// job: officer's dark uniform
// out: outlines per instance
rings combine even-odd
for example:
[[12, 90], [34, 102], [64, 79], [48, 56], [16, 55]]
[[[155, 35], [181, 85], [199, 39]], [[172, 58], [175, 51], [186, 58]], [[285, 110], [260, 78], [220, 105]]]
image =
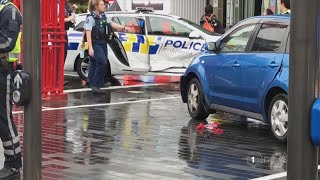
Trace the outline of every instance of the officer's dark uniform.
[[7, 179], [11, 177], [19, 174], [19, 170], [22, 166], [21, 157], [21, 150], [19, 142], [19, 137], [15, 126], [13, 121], [12, 110], [12, 102], [10, 97], [11, 75], [13, 68], [12, 64], [7, 62], [8, 55], [14, 48], [20, 31], [20, 27], [22, 24], [22, 18], [20, 12], [13, 4], [5, 5], [9, 2], [6, 0], [0, 0], [0, 6], [7, 5], [0, 11], [0, 78], [0, 135], [4, 150], [5, 159], [4, 168], [0, 172], [0, 179]]
[[109, 65], [107, 49], [107, 43], [111, 36], [112, 30], [111, 24], [107, 22], [107, 18], [104, 12], [101, 16], [100, 16], [93, 13], [89, 16], [92, 16], [94, 20], [95, 24], [92, 28], [91, 34], [92, 38], [92, 44], [94, 52], [94, 56], [91, 60], [91, 64], [88, 77], [90, 81], [91, 87], [97, 87], [99, 88], [104, 86], [104, 80], [105, 76], [107, 73], [107, 68]]
[[[68, 2], [66, 0], [65, 7], [65, 17], [68, 17], [72, 15], [72, 10]], [[66, 32], [65, 39], [66, 41], [64, 50], [65, 52], [64, 62], [66, 60], [68, 47], [68, 36]], [[69, 28], [73, 26], [73, 23], [71, 22], [65, 22], [65, 31], [69, 30]]]

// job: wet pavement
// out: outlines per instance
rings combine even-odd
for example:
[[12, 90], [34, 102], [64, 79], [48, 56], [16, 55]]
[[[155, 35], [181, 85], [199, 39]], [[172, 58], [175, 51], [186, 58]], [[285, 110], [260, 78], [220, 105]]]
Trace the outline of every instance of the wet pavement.
[[[155, 81], [155, 77], [120, 77], [119, 84], [124, 86], [119, 86], [106, 89], [104, 95], [94, 95], [89, 91], [77, 92], [69, 89], [84, 87], [78, 78], [68, 78], [69, 84], [65, 88], [70, 90], [64, 95], [43, 99], [43, 144], [43, 172], [43, 179], [88, 179], [92, 180], [113, 179], [161, 179], [165, 180], [176, 179], [249, 179], [286, 171], [286, 145], [281, 143], [274, 139], [267, 125], [253, 120], [248, 120], [237, 116], [219, 112], [209, 117], [208, 122], [219, 122], [219, 127], [217, 131], [195, 129], [199, 124], [206, 122], [191, 120], [186, 105], [182, 103], [179, 92], [179, 85], [176, 77], [168, 77]], [[18, 108], [13, 115], [21, 136], [23, 130], [23, 113]], [[3, 163], [2, 149], [0, 149], [0, 163]]]

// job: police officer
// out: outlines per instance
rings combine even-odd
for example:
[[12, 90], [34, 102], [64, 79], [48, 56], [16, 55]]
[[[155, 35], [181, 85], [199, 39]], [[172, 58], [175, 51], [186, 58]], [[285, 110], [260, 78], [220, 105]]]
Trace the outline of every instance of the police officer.
[[131, 28], [117, 24], [113, 22], [109, 19], [107, 19], [105, 12], [106, 8], [105, 5], [104, 0], [89, 0], [89, 7], [90, 15], [87, 17], [86, 22], [84, 27], [86, 32], [86, 36], [89, 48], [89, 54], [92, 58], [91, 59], [91, 65], [89, 71], [88, 79], [89, 79], [91, 88], [93, 93], [104, 93], [100, 88], [104, 86], [104, 78], [107, 72], [107, 68], [109, 64], [107, 57], [107, 42], [111, 35], [113, 29], [120, 31], [131, 31]]
[[[66, 31], [65, 39], [66, 41], [64, 49], [65, 56], [64, 57], [64, 63], [65, 61], [67, 56], [68, 44], [68, 37], [67, 32], [69, 29], [70, 28], [74, 26], [75, 16], [76, 5], [73, 5], [71, 9], [71, 7], [68, 2], [70, 1], [68, 0], [66, 0], [65, 5], [65, 16], [64, 20], [65, 24], [65, 33]], [[65, 81], [64, 84], [65, 85], [69, 82]]]
[[13, 62], [17, 61], [19, 56], [20, 50], [20, 36], [21, 38], [20, 28], [22, 24], [22, 17], [17, 7], [7, 0], [0, 0], [0, 135], [2, 143], [4, 150], [4, 154], [5, 158], [4, 167], [0, 171], [0, 179], [9, 179], [20, 174], [20, 169], [22, 165], [21, 156], [21, 150], [19, 142], [19, 137], [15, 126], [13, 121], [12, 110], [12, 102], [10, 97], [11, 75], [13, 68]]
[[[68, 0], [66, 0], [65, 7], [65, 20], [64, 18], [65, 24], [65, 31], [66, 31], [70, 30], [68, 29], [74, 26], [75, 16], [75, 12], [78, 7], [77, 7], [74, 3], [71, 7], [68, 2], [70, 1]], [[65, 60], [67, 55], [68, 41], [68, 37], [66, 32], [65, 41], [66, 39], [65, 50]]]

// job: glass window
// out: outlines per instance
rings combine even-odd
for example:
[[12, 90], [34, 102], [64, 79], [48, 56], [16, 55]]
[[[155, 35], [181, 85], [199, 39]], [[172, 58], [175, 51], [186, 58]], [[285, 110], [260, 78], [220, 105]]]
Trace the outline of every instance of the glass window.
[[79, 23], [74, 29], [76, 31], [84, 32], [82, 31], [84, 31], [84, 27], [85, 21], [83, 21]]
[[142, 32], [143, 34], [147, 33], [145, 31], [146, 28], [145, 27], [145, 20], [142, 18], [137, 18]]
[[237, 29], [230, 34], [221, 41], [221, 45], [220, 46], [221, 52], [225, 53], [226, 52], [243, 52], [245, 51], [248, 44], [249, 39], [256, 25], [249, 25]]
[[279, 50], [281, 43], [281, 42], [286, 31], [287, 26], [285, 25], [277, 25], [263, 24], [257, 36], [253, 45], [252, 51], [257, 52], [276, 52]]
[[139, 22], [136, 18], [132, 17], [113, 17], [112, 19], [115, 23], [129, 27], [132, 29], [134, 34], [143, 34], [143, 30], [141, 28], [139, 24]]
[[121, 24], [118, 18], [119, 17], [113, 17], [112, 20], [114, 23]]
[[181, 24], [177, 22], [173, 21], [169, 19], [158, 17], [150, 17], [150, 24], [151, 28], [148, 33], [151, 35], [160, 35], [177, 36], [188, 37], [192, 30], [184, 25]]

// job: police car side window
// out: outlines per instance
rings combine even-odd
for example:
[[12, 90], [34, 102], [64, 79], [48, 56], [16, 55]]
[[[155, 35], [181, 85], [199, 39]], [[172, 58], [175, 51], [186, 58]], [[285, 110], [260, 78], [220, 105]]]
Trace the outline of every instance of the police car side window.
[[137, 19], [133, 17], [114, 17], [115, 21], [114, 22], [131, 28], [132, 29], [134, 34], [143, 34], [143, 32], [139, 24], [139, 23], [138, 19]]
[[119, 24], [120, 24], [120, 22], [118, 18], [117, 17], [113, 17], [112, 20], [114, 23]]
[[153, 35], [164, 35], [171, 36], [188, 37], [192, 30], [185, 26], [179, 23], [165, 18], [157, 17], [150, 17], [150, 23], [151, 29], [148, 30], [148, 34]]
[[224, 53], [231, 52], [245, 52], [247, 46], [251, 35], [254, 30], [256, 25], [248, 25], [246, 26], [242, 26], [242, 27], [237, 29], [224, 38], [221, 43], [220, 48], [220, 52]]

